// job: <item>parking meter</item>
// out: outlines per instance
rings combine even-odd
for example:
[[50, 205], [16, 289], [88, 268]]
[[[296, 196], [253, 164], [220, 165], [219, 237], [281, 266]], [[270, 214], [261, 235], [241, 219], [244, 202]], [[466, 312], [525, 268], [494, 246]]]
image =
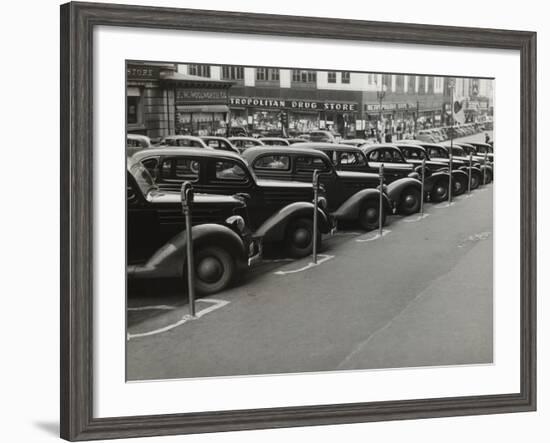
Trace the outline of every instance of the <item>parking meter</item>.
[[181, 187], [181, 197], [182, 211], [185, 217], [186, 233], [186, 249], [187, 265], [188, 291], [190, 315], [194, 317], [195, 315], [195, 283], [194, 285], [195, 272], [193, 250], [192, 227], [192, 206], [194, 195], [192, 184], [186, 180]]
[[471, 186], [472, 168], [473, 158], [473, 154], [474, 153], [470, 152], [469, 161], [468, 180], [468, 194], [472, 193], [471, 192]]
[[425, 179], [425, 173], [426, 159], [425, 156], [422, 160], [421, 175], [421, 199], [420, 212], [422, 216], [424, 213], [424, 189], [425, 183], [424, 185]]
[[379, 188], [380, 193], [379, 196], [379, 235], [382, 236], [383, 230], [383, 198], [384, 190], [383, 192], [384, 178], [384, 164], [382, 163], [379, 168], [379, 177], [380, 181]]
[[451, 204], [452, 200], [452, 193], [453, 189], [452, 182], [452, 171], [453, 153], [452, 148], [453, 150], [452, 139], [451, 141], [451, 145], [449, 149], [449, 176], [448, 203]]
[[313, 202], [314, 206], [313, 217], [313, 235], [312, 244], [313, 248], [312, 252], [313, 258], [313, 263], [316, 264], [317, 262], [317, 241], [318, 219], [318, 201], [319, 181], [320, 171], [316, 168], [313, 173], [313, 185], [314, 197]]

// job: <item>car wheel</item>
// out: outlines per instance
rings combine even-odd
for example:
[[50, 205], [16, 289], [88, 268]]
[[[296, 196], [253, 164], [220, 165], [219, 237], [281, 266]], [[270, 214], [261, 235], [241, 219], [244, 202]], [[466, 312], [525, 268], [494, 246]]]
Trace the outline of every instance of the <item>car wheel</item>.
[[448, 198], [448, 180], [438, 180], [434, 185], [430, 194], [430, 200], [435, 203], [442, 202]]
[[467, 188], [467, 184], [468, 180], [467, 177], [462, 177], [462, 176], [453, 180], [453, 195], [456, 196], [462, 195], [466, 190]]
[[[358, 220], [360, 225], [364, 230], [369, 231], [379, 228], [379, 208], [380, 204], [379, 200], [371, 199], [364, 202], [359, 212]], [[385, 210], [382, 215], [382, 225], [386, 224], [385, 223], [386, 213]]]
[[481, 182], [481, 178], [479, 173], [477, 172], [471, 174], [471, 189], [474, 190], [478, 188]]
[[484, 184], [488, 184], [488, 183], [492, 182], [493, 178], [492, 176], [492, 172], [488, 170], [486, 170], [485, 173], [485, 180]]
[[421, 202], [420, 201], [420, 192], [417, 188], [409, 187], [402, 191], [400, 201], [398, 207], [398, 213], [405, 215], [410, 215], [419, 211]]
[[[285, 238], [285, 248], [288, 255], [294, 258], [302, 258], [311, 254], [313, 249], [313, 222], [311, 219], [301, 218], [290, 222], [287, 228]], [[321, 241], [321, 236], [319, 230], [317, 233], [318, 244], [320, 247]]]
[[216, 293], [226, 288], [235, 277], [236, 269], [236, 265], [234, 259], [226, 249], [216, 246], [209, 246], [196, 250], [194, 255], [195, 269], [195, 289], [201, 294], [206, 295]]

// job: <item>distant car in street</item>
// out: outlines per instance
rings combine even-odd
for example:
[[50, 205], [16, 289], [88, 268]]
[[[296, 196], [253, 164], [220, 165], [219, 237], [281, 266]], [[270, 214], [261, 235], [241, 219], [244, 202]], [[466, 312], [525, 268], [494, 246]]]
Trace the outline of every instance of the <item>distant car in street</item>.
[[209, 149], [215, 149], [210, 147], [199, 137], [188, 135], [172, 135], [162, 138], [161, 141], [155, 146], [164, 147], [184, 147], [189, 148], [191, 147]]
[[232, 152], [239, 153], [239, 151], [227, 138], [215, 136], [202, 136], [201, 139], [207, 146], [214, 149]]
[[[160, 191], [146, 169], [140, 162], [130, 161], [127, 168], [127, 274], [129, 282], [140, 279], [184, 279], [186, 270], [186, 226], [183, 214], [180, 193]], [[198, 292], [205, 295], [221, 291], [234, 282], [248, 268], [249, 252], [254, 253], [253, 241], [246, 223], [247, 216], [245, 199], [234, 196], [195, 194], [193, 203], [192, 232], [194, 251], [195, 287]]]
[[126, 137], [126, 154], [129, 158], [136, 152], [142, 149], [149, 149], [152, 145], [151, 141], [149, 137], [144, 135], [128, 133]]
[[279, 137], [262, 137], [258, 139], [265, 145], [270, 146], [290, 146], [290, 142], [285, 138]]
[[[304, 257], [311, 254], [314, 235], [312, 222], [313, 218], [313, 184], [294, 181], [280, 181], [259, 179], [250, 169], [248, 165], [242, 157], [232, 152], [192, 148], [185, 149], [171, 148], [159, 148], [138, 152], [132, 157], [132, 161], [141, 163], [150, 171], [157, 186], [164, 191], [177, 191], [185, 181], [191, 182], [195, 191], [201, 193], [244, 196], [246, 202], [249, 224], [254, 236], [262, 239], [262, 244], [276, 245], [293, 257]], [[319, 208], [318, 238], [323, 233], [328, 233], [332, 227], [325, 213]], [[211, 216], [216, 215], [214, 209]]]
[[236, 147], [240, 153], [244, 152], [248, 148], [256, 146], [264, 146], [264, 143], [260, 140], [256, 138], [250, 137], [229, 137], [228, 139], [232, 144], [232, 145]]
[[331, 131], [325, 130], [317, 130], [309, 132], [309, 137], [310, 135], [309, 141], [314, 142], [324, 142], [335, 143], [340, 142], [342, 138], [340, 134]]

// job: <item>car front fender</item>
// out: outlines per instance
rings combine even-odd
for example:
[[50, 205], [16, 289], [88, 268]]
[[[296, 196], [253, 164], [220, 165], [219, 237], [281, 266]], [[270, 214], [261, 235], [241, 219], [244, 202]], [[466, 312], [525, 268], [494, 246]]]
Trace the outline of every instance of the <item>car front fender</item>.
[[421, 182], [415, 178], [406, 177], [394, 181], [387, 186], [387, 193], [390, 199], [395, 202], [399, 202], [401, 199], [401, 195], [404, 189], [411, 187], [416, 188], [420, 193], [421, 189]]
[[[352, 221], [357, 220], [361, 208], [364, 202], [371, 200], [375, 200], [379, 203], [380, 196], [380, 192], [378, 189], [370, 188], [366, 188], [354, 194], [345, 201], [332, 215], [338, 220]], [[393, 211], [393, 204], [385, 191], [383, 194], [383, 202], [385, 211], [391, 214]]]
[[434, 184], [442, 180], [445, 180], [448, 184], [449, 178], [449, 172], [447, 171], [435, 171], [437, 172], [433, 172], [430, 176], [425, 178], [424, 185], [424, 192], [428, 193], [432, 191]]
[[[252, 235], [256, 238], [261, 238], [266, 243], [281, 242], [284, 238], [287, 226], [293, 220], [300, 218], [304, 218], [313, 219], [313, 215], [314, 207], [313, 203], [305, 202], [294, 202], [280, 209], [267, 219]], [[322, 209], [318, 207], [318, 226], [321, 233], [328, 233], [332, 227], [328, 217]]]
[[[175, 278], [183, 276], [186, 262], [186, 249], [187, 245], [186, 232], [182, 231], [160, 248], [149, 258], [145, 264], [139, 265], [129, 266], [127, 270], [128, 278]], [[192, 227], [192, 234], [194, 251], [204, 246], [220, 246], [226, 249], [236, 260], [239, 267], [246, 263], [248, 256], [244, 242], [239, 235], [229, 228], [225, 226], [217, 224], [204, 224]]]

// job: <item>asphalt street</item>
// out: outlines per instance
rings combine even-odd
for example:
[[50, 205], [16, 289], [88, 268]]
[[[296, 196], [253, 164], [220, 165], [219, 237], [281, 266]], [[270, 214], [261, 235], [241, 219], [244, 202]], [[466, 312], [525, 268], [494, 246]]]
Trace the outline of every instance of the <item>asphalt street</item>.
[[128, 303], [127, 380], [137, 380], [381, 368], [490, 363], [493, 357], [492, 250], [492, 184], [466, 195], [456, 198], [453, 204], [425, 205], [425, 216], [391, 217], [383, 237], [357, 231], [345, 231], [324, 239], [324, 248], [318, 266], [310, 266], [311, 259], [266, 261], [249, 272], [239, 286], [200, 300], [197, 304], [197, 319], [189, 318], [186, 295], [183, 289], [151, 287], [137, 296], [130, 294]]

